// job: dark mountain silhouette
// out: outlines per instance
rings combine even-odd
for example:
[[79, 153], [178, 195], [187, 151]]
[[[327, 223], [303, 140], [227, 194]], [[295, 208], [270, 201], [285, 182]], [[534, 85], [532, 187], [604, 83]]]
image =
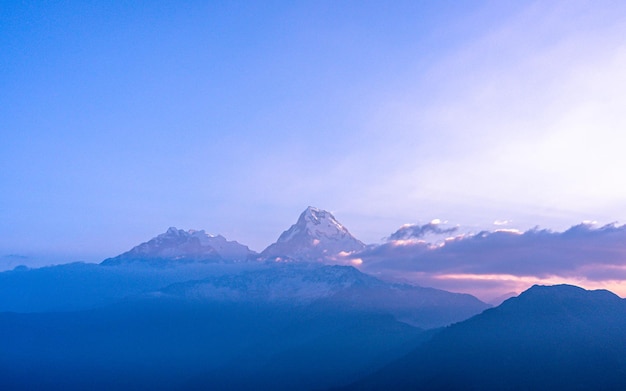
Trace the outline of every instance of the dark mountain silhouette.
[[0, 389], [14, 390], [51, 389], [76, 390], [157, 390], [192, 389], [241, 390], [246, 389], [269, 390], [320, 389], [350, 383], [416, 348], [428, 335], [420, 327], [441, 326], [479, 312], [488, 306], [472, 296], [382, 281], [348, 266], [326, 265], [316, 262], [242, 262], [218, 263], [174, 262], [162, 264], [132, 262], [115, 265], [74, 264], [36, 269], [20, 269], [0, 274], [0, 305], [14, 312], [0, 312]]
[[487, 310], [468, 320], [445, 328], [426, 343], [399, 360], [345, 389], [350, 390], [605, 390], [626, 390], [626, 302], [607, 290], [588, 291], [574, 286], [559, 285], [555, 286], [534, 286], [517, 297], [506, 300], [501, 306]]
[[390, 315], [356, 309], [338, 309], [316, 303], [300, 306], [271, 305], [256, 303], [202, 303], [154, 297], [86, 311], [38, 313], [32, 314], [0, 313], [0, 389], [7, 390], [43, 389], [84, 390], [115, 390], [204, 389], [227, 390], [247, 389], [280, 390], [324, 388], [353, 381], [391, 360], [401, 356], [420, 343], [421, 330], [397, 321]]

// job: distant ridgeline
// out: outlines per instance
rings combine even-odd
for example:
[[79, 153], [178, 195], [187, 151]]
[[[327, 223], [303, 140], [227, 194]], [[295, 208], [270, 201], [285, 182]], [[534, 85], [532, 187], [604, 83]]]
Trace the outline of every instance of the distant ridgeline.
[[122, 254], [98, 264], [77, 263], [34, 269], [20, 268], [0, 274], [0, 389], [127, 390], [244, 390], [401, 389], [624, 389], [626, 346], [626, 311], [623, 300], [606, 291], [587, 291], [571, 286], [535, 287], [493, 309], [471, 295], [384, 281], [349, 266], [346, 255], [366, 248], [328, 212], [310, 207], [271, 245], [259, 254], [237, 242], [200, 231], [172, 229]]
[[204, 230], [198, 231], [193, 230], [185, 231], [170, 227], [165, 233], [161, 234], [147, 242], [141, 244], [124, 253], [113, 258], [109, 258], [103, 261], [101, 265], [119, 265], [137, 262], [155, 265], [165, 265], [173, 261], [182, 263], [187, 262], [229, 262], [245, 261], [255, 258], [257, 254], [246, 246], [234, 241], [229, 241], [220, 235], [215, 236], [207, 234]]
[[534, 286], [522, 294], [465, 321], [446, 328], [437, 333], [428, 341], [401, 358], [359, 381], [340, 390], [626, 390], [626, 301], [606, 290], [589, 291], [570, 285]]

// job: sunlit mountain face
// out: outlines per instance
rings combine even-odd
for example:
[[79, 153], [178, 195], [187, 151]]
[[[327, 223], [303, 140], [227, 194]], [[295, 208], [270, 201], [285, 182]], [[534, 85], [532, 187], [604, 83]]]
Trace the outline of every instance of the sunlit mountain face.
[[268, 247], [259, 255], [263, 258], [270, 258], [281, 261], [300, 260], [315, 260], [323, 262], [337, 262], [340, 256], [345, 256], [365, 248], [365, 244], [353, 237], [345, 227], [337, 221], [330, 212], [313, 207], [308, 207], [300, 216], [295, 224], [281, 234], [276, 242]]

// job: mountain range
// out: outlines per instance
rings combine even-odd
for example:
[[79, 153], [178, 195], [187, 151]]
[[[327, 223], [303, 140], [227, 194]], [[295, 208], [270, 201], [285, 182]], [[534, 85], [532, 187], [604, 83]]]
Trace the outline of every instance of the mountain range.
[[322, 265], [313, 263], [275, 264], [270, 263], [262, 267], [235, 274], [218, 275], [199, 280], [188, 281], [172, 284], [152, 294], [158, 297], [208, 303], [242, 303], [296, 307], [301, 307], [312, 304], [337, 310], [346, 309], [392, 315], [394, 319], [424, 329], [443, 326], [468, 318], [490, 306], [467, 294], [462, 294], [404, 284], [386, 282], [361, 272], [351, 266], [333, 265]]
[[229, 241], [221, 235], [211, 235], [202, 230], [198, 231], [194, 230], [184, 231], [171, 226], [166, 232], [115, 257], [104, 260], [102, 265], [118, 265], [126, 263], [143, 262], [154, 264], [163, 264], [169, 261], [186, 262], [198, 261], [205, 262], [244, 261], [254, 258], [257, 254], [246, 246], [234, 241]]
[[77, 263], [37, 269], [18, 269], [0, 274], [0, 311], [30, 312], [80, 310], [150, 295], [172, 297], [175, 291], [180, 298], [201, 298], [205, 301], [286, 303], [301, 305], [316, 300], [337, 306], [350, 306], [379, 312], [392, 313], [395, 318], [423, 328], [438, 327], [464, 319], [485, 309], [489, 306], [472, 296], [410, 285], [387, 282], [365, 274], [350, 266], [334, 265], [342, 255], [363, 249], [365, 245], [349, 233], [330, 212], [309, 206], [301, 214], [294, 225], [280, 235], [277, 241], [259, 254], [235, 241], [230, 241], [220, 235], [209, 235], [205, 231], [183, 230], [172, 227], [165, 232], [115, 257], [106, 259], [98, 265]]
[[0, 389], [20, 390], [33, 389], [151, 390], [196, 389], [239, 390], [343, 389], [348, 390], [431, 390], [626, 389], [626, 301], [607, 291], [589, 291], [573, 286], [534, 286], [517, 297], [502, 296], [493, 308], [470, 295], [386, 281], [364, 273], [345, 260], [367, 247], [326, 211], [309, 206], [291, 227], [259, 254], [242, 244], [204, 231], [171, 229], [123, 253], [97, 264], [76, 263], [34, 269], [20, 268], [0, 273]]
[[462, 322], [454, 324], [442, 330], [426, 343], [380, 370], [343, 390], [586, 390], [626, 390], [626, 301], [606, 290], [589, 291], [572, 285], [534, 286], [516, 297], [508, 299], [502, 304]]
[[229, 241], [221, 235], [211, 235], [202, 230], [194, 230], [184, 231], [171, 226], [166, 232], [115, 257], [104, 260], [102, 265], [117, 265], [138, 262], [162, 265], [172, 262], [182, 263], [187, 262], [238, 262], [254, 260], [267, 260], [287, 262], [299, 261], [332, 263], [336, 261], [338, 256], [345, 255], [365, 248], [365, 244], [354, 237], [348, 231], [330, 212], [309, 206], [301, 214], [295, 224], [281, 234], [278, 239], [259, 254], [236, 241]]

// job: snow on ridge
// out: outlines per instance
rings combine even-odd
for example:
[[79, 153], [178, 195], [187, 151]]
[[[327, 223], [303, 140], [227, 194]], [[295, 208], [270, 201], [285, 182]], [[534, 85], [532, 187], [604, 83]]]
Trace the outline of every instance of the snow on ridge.
[[309, 206], [299, 217], [296, 223], [281, 234], [276, 242], [266, 248], [261, 254], [261, 258], [283, 258], [295, 260], [318, 261], [336, 263], [337, 255], [349, 253], [363, 249], [365, 245], [360, 241], [352, 236], [346, 228], [338, 222], [330, 212]]
[[266, 248], [260, 255], [236, 241], [229, 241], [224, 236], [209, 234], [204, 230], [190, 229], [186, 231], [175, 227], [169, 227], [166, 231], [118, 256], [104, 261], [105, 264], [115, 264], [148, 260], [172, 260], [225, 262], [236, 261], [282, 259], [289, 261], [315, 261], [336, 264], [346, 264], [347, 254], [364, 249], [365, 245], [351, 235], [347, 229], [328, 211], [309, 206], [300, 215], [296, 223], [281, 234], [276, 242]]
[[257, 254], [246, 246], [234, 241], [229, 241], [221, 235], [211, 235], [202, 230], [190, 230], [186, 231], [175, 227], [169, 227], [165, 233], [160, 234], [148, 241], [143, 243], [116, 257], [105, 260], [103, 264], [117, 264], [130, 261], [134, 262], [138, 261], [159, 259], [164, 260], [181, 260], [192, 261], [196, 260], [227, 261], [245, 261]]
[[192, 299], [201, 299], [243, 301], [259, 301], [273, 302], [296, 301], [301, 304], [305, 304], [317, 299], [329, 297], [340, 291], [347, 289], [364, 280], [369, 281], [378, 281], [373, 278], [362, 274], [353, 268], [344, 266], [322, 266], [318, 264], [287, 264], [281, 265], [267, 264], [267, 268], [239, 273], [217, 276], [201, 280], [175, 284], [161, 291], [165, 295], [180, 296]]

